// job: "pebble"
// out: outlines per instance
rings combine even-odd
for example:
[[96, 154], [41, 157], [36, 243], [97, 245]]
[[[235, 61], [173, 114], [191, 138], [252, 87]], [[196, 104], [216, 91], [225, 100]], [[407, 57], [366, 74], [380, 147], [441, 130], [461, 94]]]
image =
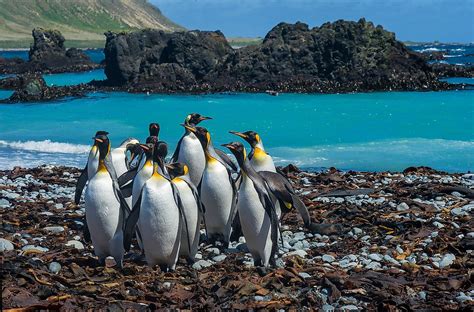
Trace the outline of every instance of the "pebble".
[[433, 225], [440, 229], [445, 227], [444, 226], [442, 223], [441, 223], [437, 221], [435, 221], [434, 223], [433, 221]]
[[11, 241], [10, 241], [6, 239], [0, 238], [0, 252], [9, 251], [14, 250], [14, 246]]
[[47, 211], [43, 212], [38, 213], [41, 215], [49, 216], [53, 216], [54, 214], [54, 213]]
[[307, 254], [307, 252], [303, 250], [297, 250], [290, 252], [285, 255], [290, 256], [294, 256], [294, 255], [298, 256], [302, 258], [305, 258]]
[[204, 268], [212, 266], [212, 263], [206, 260], [200, 260], [196, 262], [192, 265], [192, 268], [196, 270], [200, 270]]
[[111, 268], [109, 267], [113, 267], [117, 265], [117, 264], [114, 258], [110, 256], [108, 256], [105, 260], [105, 266]]
[[467, 296], [465, 293], [461, 292], [460, 292], [458, 296], [456, 298], [457, 301], [461, 303], [463, 303], [467, 301], [473, 301], [473, 298], [471, 296]]
[[305, 272], [301, 272], [297, 274], [304, 279], [311, 278], [311, 275]]
[[420, 291], [418, 294], [418, 296], [421, 298], [419, 299], [426, 300], [426, 297], [427, 295], [425, 291]]
[[367, 266], [366, 264], [366, 269], [375, 270], [379, 269], [381, 268], [381, 264], [380, 263], [376, 261], [374, 261], [370, 262]]
[[65, 231], [64, 227], [60, 226], [51, 226], [49, 227], [45, 227], [44, 230], [48, 231], [46, 232], [55, 233], [60, 233]]
[[171, 282], [164, 282], [163, 284], [163, 288], [170, 289], [171, 287]]
[[322, 256], [322, 260], [325, 262], [331, 263], [335, 261], [335, 257], [331, 255], [327, 254], [326, 254]]
[[49, 250], [48, 248], [34, 245], [27, 245], [23, 247], [22, 246], [22, 251], [32, 250], [31, 249], [37, 250], [41, 252], [48, 252]]
[[377, 254], [373, 253], [368, 256], [368, 257], [372, 260], [379, 262], [383, 260], [383, 259], [382, 255]]
[[387, 262], [389, 262], [396, 265], [400, 265], [400, 264], [397, 260], [393, 258], [389, 255], [384, 255], [384, 260]]
[[462, 207], [457, 207], [459, 208], [455, 208], [451, 210], [451, 214], [454, 216], [467, 216], [468, 214], [467, 212], [462, 209]]
[[439, 263], [439, 268], [444, 268], [449, 266], [453, 263], [456, 258], [454, 254], [447, 254], [446, 253]]
[[51, 272], [55, 274], [59, 273], [59, 272], [61, 269], [61, 265], [57, 262], [51, 262], [48, 267], [50, 272]]
[[341, 306], [340, 309], [343, 311], [357, 311], [359, 310], [357, 306], [353, 305], [343, 305], [345, 306]]
[[334, 312], [335, 310], [335, 309], [332, 305], [326, 304], [325, 303], [322, 307], [322, 311], [325, 312]]
[[352, 230], [352, 233], [353, 231], [354, 235], [358, 235], [363, 233], [362, 229], [358, 228], [359, 227], [354, 227]]
[[409, 206], [404, 202], [403, 202], [399, 204], [396, 209], [398, 211], [404, 211], [409, 210]]
[[0, 199], [0, 208], [9, 208], [10, 206], [10, 202], [8, 200], [4, 199]]
[[215, 255], [219, 255], [220, 254], [220, 250], [218, 248], [212, 247], [214, 248], [209, 248], [205, 250]]
[[59, 203], [57, 205], [56, 203], [54, 207], [56, 208], [54, 209], [63, 209], [64, 208], [63, 204]]
[[84, 249], [84, 245], [79, 241], [75, 240], [70, 240], [64, 245], [69, 246], [71, 246], [78, 250], [82, 250]]
[[212, 260], [216, 262], [220, 262], [226, 259], [227, 256], [225, 255], [219, 255], [212, 258]]

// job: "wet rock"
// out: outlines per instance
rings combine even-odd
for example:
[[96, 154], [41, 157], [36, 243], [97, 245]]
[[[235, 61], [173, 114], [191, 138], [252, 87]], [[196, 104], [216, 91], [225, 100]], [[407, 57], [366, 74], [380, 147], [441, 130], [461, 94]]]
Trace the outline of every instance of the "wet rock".
[[82, 250], [84, 249], [84, 245], [79, 241], [75, 240], [69, 240], [65, 245], [70, 247], [74, 247], [75, 249]]
[[50, 227], [45, 227], [44, 230], [50, 233], [61, 233], [65, 231], [64, 227], [60, 226], [48, 226]]
[[11, 241], [8, 240], [3, 238], [0, 238], [0, 252], [9, 251], [14, 250], [14, 246]]
[[331, 255], [326, 254], [322, 256], [322, 260], [325, 262], [331, 263], [335, 261], [335, 257]]
[[192, 268], [196, 270], [200, 270], [204, 268], [212, 266], [212, 263], [206, 260], [200, 260], [196, 262], [192, 265]]
[[397, 211], [404, 211], [409, 210], [409, 206], [405, 203], [403, 203], [405, 202], [401, 203], [397, 206], [396, 210], [397, 208]]
[[48, 267], [49, 271], [55, 274], [59, 273], [59, 272], [61, 269], [61, 265], [57, 262], [51, 262]]

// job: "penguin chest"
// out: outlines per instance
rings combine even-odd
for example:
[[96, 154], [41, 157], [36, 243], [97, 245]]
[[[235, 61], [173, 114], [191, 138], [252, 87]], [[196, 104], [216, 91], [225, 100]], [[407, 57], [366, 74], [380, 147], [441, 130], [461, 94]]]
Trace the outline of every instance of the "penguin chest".
[[111, 239], [116, 232], [121, 229], [121, 217], [120, 204], [115, 195], [111, 178], [108, 172], [104, 172], [98, 171], [90, 181], [85, 193], [85, 206], [87, 223], [93, 240], [107, 241]]
[[225, 227], [231, 218], [230, 218], [233, 196], [233, 190], [229, 180], [229, 176], [225, 167], [219, 162], [214, 160], [208, 162], [204, 171], [201, 184], [201, 200], [207, 210], [205, 211], [207, 227], [210, 232], [214, 231], [219, 232]]
[[195, 185], [199, 184], [205, 165], [205, 157], [204, 152], [198, 138], [192, 133], [185, 136], [181, 142], [179, 154], [177, 162], [181, 162], [186, 164], [189, 168], [189, 174], [192, 181]]
[[132, 190], [132, 209], [138, 198], [144, 185], [151, 177], [153, 173], [153, 166], [151, 162], [143, 165], [141, 169], [138, 172], [136, 176], [133, 181]]
[[264, 223], [270, 223], [270, 220], [268, 216], [265, 211], [265, 209], [261, 202], [257, 191], [252, 181], [247, 177], [245, 177], [239, 191], [239, 195], [237, 205], [241, 221], [242, 229], [244, 233], [253, 236], [259, 234], [263, 227]]
[[141, 203], [139, 221], [138, 225], [142, 234], [142, 239], [147, 257], [156, 257], [161, 258], [171, 254], [179, 239], [180, 214], [174, 198], [172, 189], [169, 181], [161, 177], [160, 178], [152, 177], [145, 183], [142, 193], [142, 199]]
[[276, 172], [276, 169], [273, 160], [270, 155], [269, 155], [265, 152], [259, 149], [257, 149], [254, 153], [254, 154], [250, 162], [253, 167], [257, 172], [261, 171], [265, 171]]

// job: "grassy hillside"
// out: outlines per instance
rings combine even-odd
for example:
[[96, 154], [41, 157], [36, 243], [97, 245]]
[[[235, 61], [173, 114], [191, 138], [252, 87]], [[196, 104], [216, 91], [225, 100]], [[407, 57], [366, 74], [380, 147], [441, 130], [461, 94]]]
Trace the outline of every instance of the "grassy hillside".
[[175, 31], [183, 28], [164, 17], [158, 8], [150, 4], [145, 0], [0, 0], [0, 47], [6, 48], [21, 47], [28, 47], [32, 40], [31, 32], [34, 27], [42, 27], [48, 29], [58, 29], [66, 39], [66, 45], [71, 46], [89, 47], [102, 46], [105, 39], [103, 35], [104, 31], [126, 31], [147, 28], [161, 29], [167, 31]]

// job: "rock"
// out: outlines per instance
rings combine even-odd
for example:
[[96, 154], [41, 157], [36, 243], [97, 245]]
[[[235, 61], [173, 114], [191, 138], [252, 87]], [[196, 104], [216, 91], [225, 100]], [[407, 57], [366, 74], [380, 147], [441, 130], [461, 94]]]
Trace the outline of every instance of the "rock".
[[212, 247], [214, 248], [209, 248], [205, 250], [212, 254], [217, 255], [221, 254], [220, 253], [220, 250], [218, 248]]
[[463, 303], [467, 301], [473, 301], [473, 298], [471, 296], [467, 296], [465, 293], [461, 292], [460, 292], [458, 296], [456, 298], [457, 301], [461, 303]]
[[303, 250], [297, 250], [290, 252], [285, 255], [288, 256], [296, 256], [294, 255], [301, 257], [301, 258], [305, 258], [307, 254], [307, 252]]
[[409, 206], [405, 203], [403, 203], [405, 202], [401, 203], [398, 205], [397, 206], [396, 210], [399, 211], [404, 211], [409, 210]]
[[433, 225], [440, 229], [445, 227], [444, 226], [442, 223], [441, 223], [437, 221], [435, 221], [434, 223], [433, 221]]
[[214, 257], [211, 259], [215, 262], [220, 262], [226, 259], [227, 256], [225, 255], [219, 255]]
[[453, 263], [456, 258], [454, 254], [446, 254], [444, 256], [439, 263], [439, 267], [442, 268], [448, 267], [449, 266]]
[[196, 262], [192, 265], [192, 268], [196, 270], [200, 270], [204, 268], [209, 267], [213, 264], [212, 263], [206, 260], [200, 260]]
[[444, 83], [439, 83], [424, 59], [417, 53], [411, 51], [402, 43], [396, 40], [395, 35], [361, 18], [358, 22], [338, 21], [310, 29], [306, 24], [300, 22], [293, 24], [281, 23], [275, 26], [265, 37], [263, 43], [233, 50], [221, 32], [194, 31], [167, 33], [157, 30], [141, 30], [136, 32], [115, 34], [110, 32], [106, 33], [106, 45], [104, 50], [106, 62], [105, 72], [109, 82], [117, 86], [126, 86], [150, 89], [154, 91], [211, 91], [215, 90], [238, 91], [252, 90], [259, 91], [272, 90], [286, 92], [296, 91], [317, 92], [376, 90], [410, 90], [446, 87]]
[[328, 304], [324, 304], [321, 309], [322, 309], [323, 312], [334, 312], [335, 310], [334, 306]]
[[48, 252], [49, 250], [48, 248], [39, 246], [31, 245], [27, 245], [23, 247], [22, 246], [22, 251], [34, 250], [40, 252]]
[[0, 238], [0, 252], [9, 251], [14, 250], [14, 246], [11, 241], [8, 240], [3, 238]]
[[82, 250], [84, 249], [84, 245], [79, 241], [75, 240], [70, 240], [64, 245], [68, 246], [73, 247], [78, 250]]
[[427, 296], [425, 291], [420, 291], [418, 294], [418, 296], [421, 298], [419, 299], [426, 300], [426, 296]]
[[462, 207], [457, 207], [459, 208], [455, 208], [451, 209], [451, 214], [454, 216], [466, 216], [469, 214], [465, 211], [464, 211]]
[[368, 257], [372, 260], [379, 262], [383, 260], [383, 256], [379, 254], [372, 253], [371, 255], [370, 253]]
[[354, 235], [358, 235], [363, 233], [362, 229], [355, 227], [352, 229], [352, 231]]
[[311, 275], [305, 272], [301, 272], [297, 274], [304, 279], [311, 278]]
[[4, 198], [0, 199], [0, 208], [9, 208], [10, 206], [10, 202], [6, 199], [2, 199]]
[[381, 268], [381, 264], [380, 263], [376, 261], [374, 261], [370, 262], [368, 265], [364, 266], [367, 268], [365, 269], [376, 270]]
[[326, 254], [322, 256], [322, 260], [325, 262], [331, 263], [335, 261], [335, 257], [331, 255]]
[[117, 265], [117, 263], [113, 257], [111, 256], [107, 256], [109, 257], [106, 257], [105, 261], [105, 265], [108, 269], [109, 268], [113, 267]]
[[62, 203], [57, 203], [59, 204], [55, 204], [54, 208], [55, 206], [55, 209], [63, 209], [64, 207]]
[[48, 267], [50, 272], [51, 272], [55, 274], [59, 273], [59, 272], [61, 269], [61, 265], [57, 262], [51, 262]]
[[65, 231], [64, 227], [60, 226], [48, 226], [50, 227], [45, 227], [44, 230], [50, 233], [61, 233]]
[[171, 282], [164, 282], [163, 284], [163, 288], [170, 289], [171, 287]]
[[357, 311], [360, 309], [357, 306], [353, 305], [345, 305], [340, 307], [341, 311]]

